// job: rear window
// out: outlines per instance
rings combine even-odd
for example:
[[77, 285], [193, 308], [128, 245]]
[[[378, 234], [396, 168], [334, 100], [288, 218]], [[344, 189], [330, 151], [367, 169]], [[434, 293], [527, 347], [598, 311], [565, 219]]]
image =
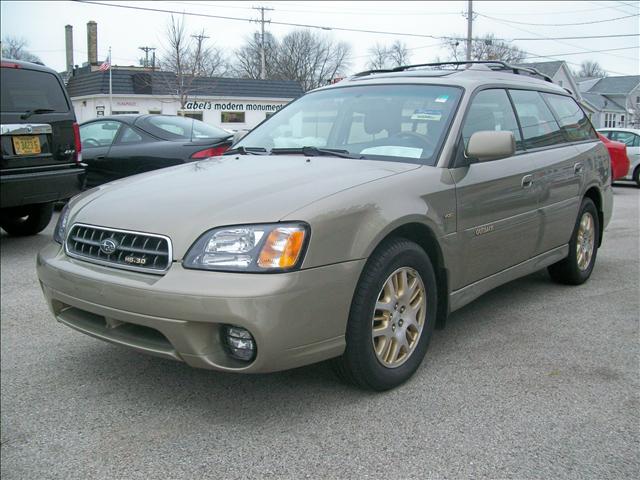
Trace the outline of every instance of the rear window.
[[525, 148], [532, 149], [561, 144], [565, 141], [561, 130], [552, 113], [547, 106], [539, 92], [523, 90], [509, 90], [511, 94], [524, 136]]
[[177, 116], [169, 116], [159, 115], [145, 118], [135, 125], [160, 138], [168, 140], [185, 141], [226, 138], [231, 135], [223, 130], [194, 119]]
[[70, 109], [62, 86], [55, 75], [47, 72], [37, 71], [18, 68], [0, 68], [1, 100], [1, 108], [3, 112], [24, 112], [39, 109], [49, 109], [55, 112], [68, 112]]
[[578, 141], [598, 138], [590, 122], [584, 112], [573, 98], [557, 95], [544, 93], [543, 95], [547, 100], [552, 110], [553, 110], [568, 141]]

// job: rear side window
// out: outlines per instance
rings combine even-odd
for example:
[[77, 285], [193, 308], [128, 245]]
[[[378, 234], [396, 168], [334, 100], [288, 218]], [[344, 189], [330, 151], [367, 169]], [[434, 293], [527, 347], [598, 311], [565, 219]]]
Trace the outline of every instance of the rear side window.
[[62, 86], [55, 75], [47, 72], [16, 68], [0, 68], [1, 102], [1, 108], [3, 112], [24, 112], [39, 109], [48, 109], [54, 112], [68, 112], [70, 109]]
[[552, 113], [544, 101], [539, 92], [523, 90], [509, 90], [510, 94], [513, 100], [517, 114], [519, 118], [523, 133], [524, 138], [525, 148], [532, 149], [561, 144], [565, 141], [561, 130]]
[[146, 131], [165, 140], [184, 141], [225, 138], [230, 135], [223, 130], [212, 126], [194, 119], [177, 116], [169, 116], [159, 115], [145, 118], [135, 125]]
[[480, 131], [511, 131], [514, 135], [516, 142], [516, 150], [522, 150], [522, 140], [513, 109], [510, 101], [505, 90], [499, 89], [490, 89], [482, 91], [475, 96], [469, 109], [463, 128], [462, 133], [465, 149], [473, 133]]
[[597, 139], [596, 133], [584, 112], [573, 98], [564, 96], [544, 93], [543, 95], [556, 115], [556, 117], [568, 141], [577, 141], [593, 139]]

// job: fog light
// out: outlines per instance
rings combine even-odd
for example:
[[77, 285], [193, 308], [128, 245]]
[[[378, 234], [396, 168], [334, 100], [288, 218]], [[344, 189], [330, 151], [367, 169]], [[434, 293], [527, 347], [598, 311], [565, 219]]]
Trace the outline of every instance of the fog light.
[[250, 361], [255, 358], [256, 350], [255, 342], [251, 334], [244, 328], [232, 326], [225, 326], [222, 330], [223, 341], [230, 355], [235, 358], [244, 361]]

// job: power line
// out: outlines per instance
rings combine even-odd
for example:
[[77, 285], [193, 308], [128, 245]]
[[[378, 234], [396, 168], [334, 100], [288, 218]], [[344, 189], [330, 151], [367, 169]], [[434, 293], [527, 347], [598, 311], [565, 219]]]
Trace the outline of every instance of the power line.
[[640, 14], [633, 14], [615, 18], [609, 19], [574, 23], [552, 24], [540, 23], [536, 23], [520, 22], [509, 19], [502, 18], [498, 18], [483, 14], [478, 13], [479, 16], [490, 19], [500, 21], [500, 20], [515, 24], [537, 26], [546, 26], [550, 27], [563, 26], [573, 26], [603, 23], [624, 19], [634, 17], [640, 16]]
[[[553, 54], [550, 56], [569, 56], [586, 54], [607, 52], [625, 50], [636, 49], [640, 49], [640, 46], [635, 46], [633, 47], [626, 47], [611, 49], [597, 50], [593, 50], [581, 52], [574, 52], [557, 54]], [[526, 57], [527, 58], [533, 58], [536, 56]]]
[[[466, 37], [439, 36], [426, 34], [422, 34], [361, 29], [306, 24], [271, 20], [270, 23], [276, 25], [292, 26], [306, 28], [311, 28], [323, 30], [346, 31], [362, 33], [378, 34], [422, 38], [431, 38], [439, 40], [466, 40]], [[103, 6], [155, 12], [210, 18], [215, 18], [235, 21], [254, 22], [255, 20], [249, 18], [225, 16], [164, 9], [105, 3], [89, 0], [70, 0], [72, 1], [85, 4], [93, 4]], [[613, 34], [611, 35], [603, 35], [572, 37], [544, 38], [548, 40], [577, 39], [604, 38], [638, 37], [640, 34]], [[494, 40], [511, 41], [519, 40], [517, 41], [542, 40], [541, 38], [515, 38], [511, 39], [497, 38]]]

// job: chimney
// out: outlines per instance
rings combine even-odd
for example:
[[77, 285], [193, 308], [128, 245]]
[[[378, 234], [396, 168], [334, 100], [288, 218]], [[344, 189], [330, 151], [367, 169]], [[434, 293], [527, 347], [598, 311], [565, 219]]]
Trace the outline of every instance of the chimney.
[[73, 50], [73, 29], [72, 25], [65, 25], [65, 35], [66, 57], [66, 72], [72, 72], [74, 67]]
[[87, 38], [88, 60], [89, 65], [95, 65], [98, 63], [97, 54], [97, 23], [94, 21], [89, 21], [87, 24]]

